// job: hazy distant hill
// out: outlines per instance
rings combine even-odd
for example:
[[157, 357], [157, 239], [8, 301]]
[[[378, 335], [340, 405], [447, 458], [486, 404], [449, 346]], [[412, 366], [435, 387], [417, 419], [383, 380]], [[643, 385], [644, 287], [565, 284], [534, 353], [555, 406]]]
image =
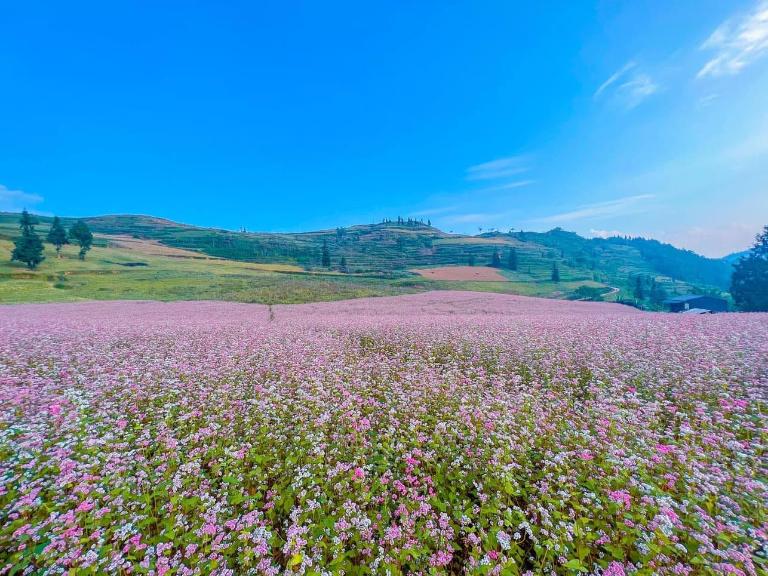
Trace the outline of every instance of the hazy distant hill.
[[[84, 218], [94, 232], [152, 240], [170, 246], [221, 258], [260, 263], [294, 264], [307, 269], [319, 269], [323, 244], [328, 246], [333, 268], [337, 268], [343, 256], [351, 273], [399, 275], [412, 268], [468, 264], [472, 260], [475, 265], [488, 265], [497, 249], [504, 266], [512, 247], [518, 252], [518, 271], [501, 270], [509, 279], [517, 281], [548, 281], [556, 264], [564, 281], [593, 281], [630, 290], [637, 274], [654, 278], [672, 292], [696, 289], [727, 289], [731, 265], [726, 259], [712, 259], [653, 240], [634, 238], [588, 239], [558, 228], [547, 232], [492, 232], [474, 236], [451, 234], [419, 222], [389, 222], [302, 233], [269, 233], [243, 232], [197, 227], [150, 216], [132, 215], [109, 215]], [[0, 213], [0, 223], [7, 228], [19, 215]], [[44, 226], [51, 218], [40, 217]], [[64, 218], [66, 226], [74, 220]]]
[[726, 262], [731, 265], [736, 264], [740, 259], [749, 255], [752, 250], [746, 250], [738, 252], [732, 253], [722, 258], [722, 260]]

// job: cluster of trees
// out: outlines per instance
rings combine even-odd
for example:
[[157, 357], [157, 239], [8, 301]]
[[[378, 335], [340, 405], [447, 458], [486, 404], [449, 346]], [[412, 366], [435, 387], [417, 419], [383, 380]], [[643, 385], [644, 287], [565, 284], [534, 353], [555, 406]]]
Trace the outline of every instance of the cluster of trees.
[[597, 287], [582, 285], [577, 288], [569, 297], [569, 299], [574, 300], [603, 301], [607, 290], [603, 287]]
[[754, 245], [747, 255], [741, 258], [734, 266], [731, 282], [730, 291], [735, 303], [740, 310], [747, 311], [768, 311], [768, 226], [765, 226], [762, 232], [758, 234]]
[[[331, 268], [331, 257], [330, 250], [328, 246], [327, 241], [324, 240], [321, 253], [321, 263], [322, 267], [327, 268]], [[339, 270], [344, 273], [348, 273], [349, 269], [346, 258], [345, 256], [342, 256], [339, 261]]]
[[644, 275], [638, 275], [635, 277], [634, 294], [634, 298], [639, 302], [649, 300], [652, 305], [656, 307], [661, 307], [662, 303], [668, 296], [666, 289], [654, 278]]
[[[506, 267], [510, 270], [514, 271], [518, 270], [518, 256], [516, 248], [512, 247], [509, 251], [507, 256]], [[497, 268], [502, 268], [502, 253], [497, 247], [492, 254], [489, 266]], [[468, 256], [468, 264], [473, 267], [477, 261], [473, 253]]]
[[[14, 243], [14, 248], [11, 255], [11, 261], [23, 262], [30, 269], [34, 269], [45, 259], [43, 242], [35, 230], [35, 226], [39, 224], [38, 219], [25, 210], [21, 214], [19, 225], [22, 234]], [[71, 227], [68, 234], [59, 217], [54, 218], [45, 240], [56, 248], [57, 257], [61, 257], [61, 250], [63, 246], [72, 243], [79, 245], [79, 259], [84, 260], [86, 253], [92, 248], [93, 236], [86, 223], [79, 220]]]
[[396, 221], [388, 218], [383, 218], [382, 221], [383, 224], [393, 224], [409, 226], [417, 226], [422, 225], [431, 226], [431, 220], [427, 219], [426, 222], [422, 219], [418, 219], [410, 218], [405, 219], [399, 216], [398, 215]]
[[[519, 266], [519, 262], [517, 250], [515, 247], [511, 247], [507, 255], [506, 264], [506, 268], [512, 271], [517, 271]], [[492, 254], [490, 263], [488, 264], [492, 267], [499, 268], [505, 267], [502, 264], [503, 260], [501, 251], [497, 247]], [[556, 282], [560, 282], [561, 278], [559, 268], [555, 261], [552, 266], [551, 275], [551, 281]], [[476, 258], [474, 254], [468, 254], [468, 266], [475, 266], [476, 262]]]
[[630, 246], [638, 249], [643, 259], [649, 263], [653, 269], [664, 275], [674, 278], [716, 286], [725, 289], [728, 284], [728, 280], [730, 273], [729, 266], [724, 260], [707, 258], [688, 250], [680, 249], [668, 244], [655, 240], [638, 237], [613, 237], [605, 240], [600, 239], [596, 242]]

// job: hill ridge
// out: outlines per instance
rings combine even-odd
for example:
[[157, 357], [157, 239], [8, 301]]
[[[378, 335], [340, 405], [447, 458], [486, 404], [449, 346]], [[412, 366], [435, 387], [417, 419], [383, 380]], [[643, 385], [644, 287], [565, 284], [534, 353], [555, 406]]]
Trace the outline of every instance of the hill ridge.
[[[574, 232], [558, 228], [543, 232], [513, 231], [508, 232], [490, 231], [475, 235], [450, 233], [420, 221], [389, 221], [299, 232], [273, 232], [239, 231], [181, 223], [157, 216], [138, 214], [110, 214], [82, 218], [97, 235], [125, 235], [215, 257], [254, 263], [296, 265], [308, 270], [322, 269], [321, 260], [323, 244], [329, 248], [333, 270], [364, 274], [403, 275], [412, 269], [448, 266], [487, 265], [492, 262], [494, 252], [499, 251], [502, 273], [513, 281], [547, 282], [555, 266], [564, 281], [576, 281], [623, 287], [629, 294], [638, 276], [658, 281], [670, 291], [727, 290], [731, 264], [723, 259], [713, 259], [653, 239], [616, 237], [608, 238], [585, 238]], [[0, 223], [7, 229], [19, 215], [12, 213], [0, 213]], [[506, 265], [512, 248], [517, 252], [517, 270], [510, 270]], [[52, 217], [39, 216], [43, 228]], [[61, 217], [67, 226], [77, 218]]]

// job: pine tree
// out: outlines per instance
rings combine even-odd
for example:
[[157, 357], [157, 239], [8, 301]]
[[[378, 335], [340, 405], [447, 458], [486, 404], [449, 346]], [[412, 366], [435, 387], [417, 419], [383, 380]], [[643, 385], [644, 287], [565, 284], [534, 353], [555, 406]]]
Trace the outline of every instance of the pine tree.
[[516, 248], [514, 247], [510, 249], [508, 257], [508, 268], [513, 271], [516, 271], [518, 268], [518, 257]]
[[473, 266], [475, 265], [475, 256], [472, 254], [470, 254], [468, 258], [468, 265], [472, 267]]
[[500, 254], [498, 249], [495, 249], [492, 256], [491, 265], [493, 267], [499, 268], [501, 265], [501, 259]]
[[50, 229], [46, 238], [49, 243], [54, 245], [56, 250], [57, 256], [59, 259], [61, 256], [61, 247], [69, 243], [66, 231], [61, 222], [60, 217], [55, 216]]
[[33, 227], [38, 223], [36, 218], [24, 210], [20, 218], [19, 225], [21, 232], [21, 237], [14, 242], [14, 247], [11, 257], [11, 261], [19, 261], [25, 263], [29, 269], [33, 269], [45, 259], [43, 252], [44, 248], [42, 242]]
[[660, 307], [665, 299], [667, 298], [667, 293], [663, 286], [654, 279], [652, 282], [650, 290], [650, 300], [655, 306]]
[[70, 228], [69, 235], [69, 239], [80, 246], [78, 256], [80, 260], [84, 260], [87, 252], [92, 248], [93, 236], [85, 221], [79, 220]]
[[738, 308], [743, 311], [768, 311], [768, 226], [765, 226], [763, 231], [756, 238], [756, 242], [747, 256], [741, 258], [734, 266], [730, 291]]
[[324, 241], [322, 246], [321, 265], [326, 268], [330, 268], [331, 264], [330, 252], [326, 241]]
[[339, 267], [341, 272], [346, 273], [348, 272], [347, 262], [345, 257], [343, 255], [340, 260]]
[[638, 275], [636, 278], [634, 292], [635, 299], [640, 300], [644, 300], [645, 298], [644, 282], [642, 276]]
[[551, 274], [551, 278], [552, 282], [560, 282], [560, 274], [559, 269], [557, 265], [557, 263], [553, 263], [552, 271]]

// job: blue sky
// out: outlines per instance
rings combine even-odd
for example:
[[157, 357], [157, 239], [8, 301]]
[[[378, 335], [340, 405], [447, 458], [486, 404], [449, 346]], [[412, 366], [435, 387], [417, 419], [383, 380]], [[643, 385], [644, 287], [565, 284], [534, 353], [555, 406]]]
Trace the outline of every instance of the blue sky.
[[558, 226], [588, 235], [641, 234], [716, 256], [746, 247], [768, 217], [768, 0], [730, 1], [712, 0], [515, 3], [507, 1], [293, 2], [178, 1], [50, 2], [29, 0], [5, 3], [0, 14], [0, 210], [28, 208], [41, 213], [68, 215], [141, 212], [206, 226], [281, 231], [314, 229], [369, 222], [399, 215], [422, 217], [447, 230], [475, 233], [481, 228], [543, 230]]

